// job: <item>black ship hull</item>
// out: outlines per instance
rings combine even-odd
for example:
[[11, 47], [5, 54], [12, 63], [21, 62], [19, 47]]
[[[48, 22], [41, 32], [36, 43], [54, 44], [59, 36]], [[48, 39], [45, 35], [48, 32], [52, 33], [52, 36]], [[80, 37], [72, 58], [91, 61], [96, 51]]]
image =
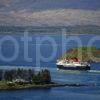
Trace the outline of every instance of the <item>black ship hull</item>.
[[81, 70], [79, 71], [84, 70], [82, 71], [86, 70], [90, 70], [90, 66], [81, 66], [83, 67], [77, 66], [75, 67], [71, 66], [67, 67], [69, 66], [66, 67], [62, 65], [57, 65], [57, 67], [60, 71], [60, 69], [65, 70]]

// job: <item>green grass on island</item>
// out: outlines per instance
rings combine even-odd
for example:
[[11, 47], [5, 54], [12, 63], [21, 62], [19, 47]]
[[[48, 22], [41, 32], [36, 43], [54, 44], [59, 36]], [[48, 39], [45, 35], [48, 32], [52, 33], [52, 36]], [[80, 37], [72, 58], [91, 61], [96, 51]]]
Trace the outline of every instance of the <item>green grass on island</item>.
[[59, 58], [59, 60], [66, 59], [64, 58], [68, 59], [77, 58], [82, 60], [83, 61], [96, 62], [100, 62], [100, 48], [92, 47], [77, 47], [75, 48], [69, 49], [63, 56]]
[[53, 87], [64, 86], [62, 84], [54, 83], [53, 82], [46, 84], [38, 84], [30, 83], [32, 84], [19, 83], [9, 83], [9, 84], [4, 81], [0, 81], [0, 90], [14, 90], [27, 89], [32, 89], [45, 88], [49, 88]]

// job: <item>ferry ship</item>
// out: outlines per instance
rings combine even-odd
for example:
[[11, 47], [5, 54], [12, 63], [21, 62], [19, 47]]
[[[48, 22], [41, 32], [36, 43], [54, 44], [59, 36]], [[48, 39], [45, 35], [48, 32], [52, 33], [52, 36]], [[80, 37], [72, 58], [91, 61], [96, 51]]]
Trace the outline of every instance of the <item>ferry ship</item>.
[[57, 61], [56, 66], [57, 64], [57, 69], [60, 70], [60, 69], [65, 70], [90, 70], [90, 64], [87, 62], [83, 62], [79, 60], [76, 58], [69, 60], [66, 59]]

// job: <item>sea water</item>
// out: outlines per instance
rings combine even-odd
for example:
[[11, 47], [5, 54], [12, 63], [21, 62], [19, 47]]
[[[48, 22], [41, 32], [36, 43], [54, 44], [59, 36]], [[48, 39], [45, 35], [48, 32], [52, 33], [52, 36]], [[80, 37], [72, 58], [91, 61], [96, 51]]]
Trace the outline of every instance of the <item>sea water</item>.
[[[65, 71], [63, 70], [57, 71], [56, 64], [57, 59], [62, 56], [65, 52], [71, 48], [76, 47], [77, 47], [77, 43], [73, 41], [70, 41], [66, 46], [65, 50], [62, 50], [62, 45], [63, 45], [62, 41], [64, 42], [66, 43], [68, 38], [70, 37], [74, 38], [74, 36], [70, 36], [61, 34], [28, 34], [32, 39], [32, 40], [28, 45], [28, 55], [31, 59], [32, 57], [32, 61], [26, 61], [24, 58], [24, 44], [22, 40], [24, 34], [1, 34], [0, 36], [0, 40], [6, 36], [10, 36], [14, 38], [18, 42], [19, 48], [18, 57], [17, 55], [16, 59], [10, 62], [5, 61], [2, 59], [0, 59], [0, 68], [7, 68], [7, 69], [20, 67], [21, 66], [27, 68], [40, 69], [38, 70], [45, 69], [45, 68], [50, 70], [51, 72], [52, 80], [56, 82], [63, 83], [87, 84], [90, 86], [78, 87], [58, 87], [47, 89], [39, 89], [27, 90], [23, 90], [17, 91], [19, 90], [11, 91], [0, 91], [0, 100], [85, 100], [100, 100], [100, 63], [92, 63], [90, 71]], [[8, 58], [12, 56], [13, 56], [14, 48], [14, 44], [13, 42], [8, 40], [2, 43], [2, 52], [3, 56], [8, 57]], [[81, 35], [77, 36], [81, 41], [82, 42], [82, 46], [87, 46], [88, 44], [95, 36], [85, 35], [79, 36]], [[40, 59], [41, 55], [45, 58], [49, 58], [53, 51], [52, 48], [54, 45], [56, 48], [55, 56], [49, 61], [47, 61]], [[50, 43], [52, 42], [47, 40], [40, 44], [37, 42], [37, 38], [41, 39], [46, 37], [49, 37], [53, 42], [54, 40], [56, 44]], [[92, 45], [93, 46], [100, 47], [99, 41], [95, 41]], [[40, 52], [42, 53], [37, 54], [39, 51], [37, 53], [37, 45], [41, 45], [40, 47]], [[64, 37], [65, 40], [63, 41], [62, 39], [63, 35], [65, 38]]]

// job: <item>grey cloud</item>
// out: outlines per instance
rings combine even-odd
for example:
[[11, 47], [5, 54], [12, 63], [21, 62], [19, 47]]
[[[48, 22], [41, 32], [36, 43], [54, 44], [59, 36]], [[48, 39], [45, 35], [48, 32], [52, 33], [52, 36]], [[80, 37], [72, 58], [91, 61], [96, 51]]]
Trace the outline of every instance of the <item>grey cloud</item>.
[[55, 9], [81, 9], [88, 10], [86, 9], [91, 10], [96, 10], [100, 9], [100, 0], [0, 0], [0, 4], [3, 5], [7, 6], [5, 7], [5, 11], [8, 10], [6, 11], [14, 10], [18, 11], [20, 10], [27, 9], [29, 11], [46, 10]]
[[30, 12], [24, 11], [18, 12], [12, 11], [9, 13], [8, 14], [9, 16], [6, 17], [7, 14], [3, 14], [1, 13], [3, 15], [2, 19], [0, 15], [0, 19], [3, 23], [4, 20], [4, 24], [6, 21], [6, 23], [18, 25], [18, 24], [21, 25], [30, 25], [39, 26], [43, 25], [54, 26], [61, 26], [76, 25], [99, 25], [100, 27], [100, 11], [98, 10], [99, 11], [84, 10], [80, 10], [76, 9], [78, 10], [68, 9], [60, 9], [56, 10], [49, 10], [37, 12]]
[[100, 25], [100, 0], [0, 0], [0, 23], [3, 24], [8, 24], [13, 25], [11, 24], [17, 25], [15, 24], [24, 25], [36, 25], [34, 26], [41, 25], [70, 25], [83, 24], [87, 24]]

